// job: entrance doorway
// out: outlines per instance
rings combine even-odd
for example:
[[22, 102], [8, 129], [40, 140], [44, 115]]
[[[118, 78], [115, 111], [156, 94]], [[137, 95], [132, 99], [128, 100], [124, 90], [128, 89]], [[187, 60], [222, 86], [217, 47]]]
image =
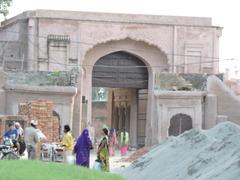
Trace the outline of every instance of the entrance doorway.
[[[108, 94], [105, 106], [105, 114], [102, 123], [116, 129], [120, 132], [125, 129], [129, 132], [131, 143], [130, 141], [130, 145], [134, 145], [141, 146], [145, 145], [145, 139], [146, 135], [145, 131], [146, 127], [147, 98], [148, 80], [148, 71], [146, 66], [141, 59], [136, 56], [131, 54], [124, 51], [119, 51], [107, 55], [100, 58], [95, 64], [93, 68], [92, 83], [93, 88], [100, 88], [107, 89]], [[96, 108], [96, 100], [92, 100], [92, 112], [95, 114], [92, 114], [94, 124], [99, 124], [96, 128], [100, 128], [99, 123], [97, 116], [98, 116], [97, 112], [100, 114]]]
[[188, 130], [192, 129], [192, 118], [188, 115], [180, 113], [175, 115], [170, 119], [169, 136], [173, 135], [171, 136], [177, 136]]

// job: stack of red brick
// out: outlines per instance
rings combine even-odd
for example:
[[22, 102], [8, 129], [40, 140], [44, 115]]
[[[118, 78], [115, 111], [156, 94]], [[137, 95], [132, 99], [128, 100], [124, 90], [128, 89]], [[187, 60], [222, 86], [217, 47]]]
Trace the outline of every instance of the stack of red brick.
[[19, 104], [19, 115], [24, 115], [28, 117], [28, 124], [33, 119], [38, 121], [38, 127], [44, 134], [47, 138], [48, 141], [53, 142], [58, 141], [59, 139], [59, 121], [57, 117], [55, 116], [53, 116], [53, 102], [45, 100], [37, 100], [26, 103], [23, 103]]

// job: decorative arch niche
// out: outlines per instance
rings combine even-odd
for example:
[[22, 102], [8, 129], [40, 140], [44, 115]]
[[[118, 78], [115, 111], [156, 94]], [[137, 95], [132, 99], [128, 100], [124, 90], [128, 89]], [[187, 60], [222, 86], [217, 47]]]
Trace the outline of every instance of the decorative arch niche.
[[179, 113], [175, 115], [170, 119], [170, 125], [169, 130], [168, 132], [169, 136], [177, 136], [188, 130], [192, 129], [193, 127], [192, 123], [192, 119], [191, 116], [190, 116], [186, 114]]

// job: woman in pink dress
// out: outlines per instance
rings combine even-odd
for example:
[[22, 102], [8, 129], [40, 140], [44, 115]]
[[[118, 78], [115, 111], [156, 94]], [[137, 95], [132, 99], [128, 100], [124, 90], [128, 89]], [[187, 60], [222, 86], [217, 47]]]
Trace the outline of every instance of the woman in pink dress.
[[121, 156], [125, 156], [127, 154], [129, 141], [129, 136], [128, 132], [126, 132], [125, 128], [122, 133], [121, 131], [120, 137], [120, 141], [121, 149], [120, 147]]
[[109, 150], [110, 156], [114, 156], [115, 154], [115, 145], [117, 144], [117, 140], [116, 131], [113, 127], [110, 131], [109, 138]]

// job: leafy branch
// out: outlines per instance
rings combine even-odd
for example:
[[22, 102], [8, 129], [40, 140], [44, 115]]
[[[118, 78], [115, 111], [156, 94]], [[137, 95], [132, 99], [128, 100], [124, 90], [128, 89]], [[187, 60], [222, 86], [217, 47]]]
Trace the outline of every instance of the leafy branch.
[[5, 18], [8, 14], [10, 12], [8, 10], [8, 6], [9, 8], [12, 2], [12, 0], [0, 0], [0, 14], [2, 14]]

